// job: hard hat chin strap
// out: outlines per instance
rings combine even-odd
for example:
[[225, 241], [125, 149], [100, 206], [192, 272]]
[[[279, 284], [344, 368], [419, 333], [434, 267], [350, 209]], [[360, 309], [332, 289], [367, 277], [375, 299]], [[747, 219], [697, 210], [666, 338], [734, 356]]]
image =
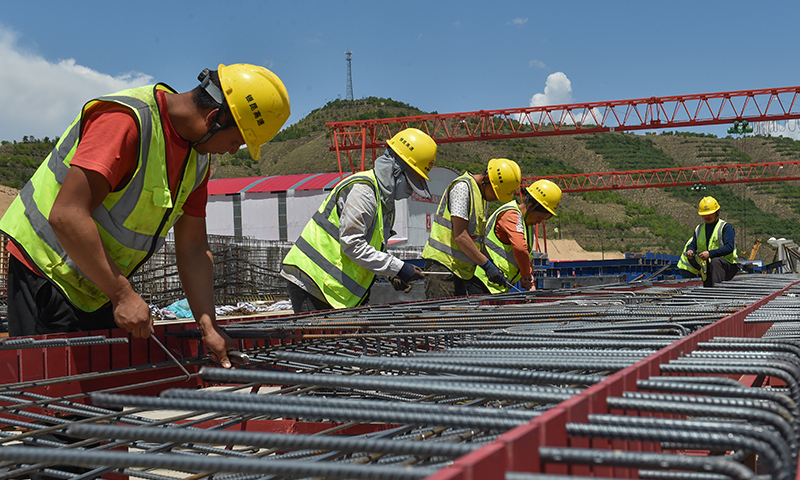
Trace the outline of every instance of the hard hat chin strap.
[[224, 101], [223, 93], [220, 88], [211, 81], [211, 77], [209, 69], [204, 69], [199, 76], [198, 79], [201, 83], [201, 87], [219, 104], [222, 105]]
[[224, 127], [220, 124], [223, 114], [224, 96], [222, 90], [215, 84], [211, 81], [211, 77], [209, 69], [204, 69], [198, 77], [198, 79], [201, 83], [201, 86], [219, 105], [217, 114], [211, 127], [201, 139], [193, 143], [192, 148], [207, 141], [216, 133]]
[[223, 112], [222, 108], [219, 108], [217, 113], [215, 117], [213, 125], [211, 127], [199, 141], [192, 143], [192, 148], [209, 140], [212, 136], [223, 128], [220, 122]]

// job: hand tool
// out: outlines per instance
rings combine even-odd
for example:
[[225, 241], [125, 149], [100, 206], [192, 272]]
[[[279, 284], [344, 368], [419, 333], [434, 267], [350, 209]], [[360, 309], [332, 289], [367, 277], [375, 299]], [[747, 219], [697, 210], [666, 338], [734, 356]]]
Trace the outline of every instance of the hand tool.
[[524, 292], [513, 284], [507, 279], [505, 279], [505, 283], [508, 288], [518, 291], [516, 292]]
[[229, 350], [227, 353], [228, 357], [232, 364], [240, 365], [243, 364], [250, 363], [250, 357], [245, 353], [241, 352], [237, 350]]
[[181, 368], [181, 369], [186, 375], [188, 380], [192, 376], [188, 371], [172, 354], [157, 338], [157, 337], [151, 333], [150, 338], [154, 340], [155, 342], [177, 366]]

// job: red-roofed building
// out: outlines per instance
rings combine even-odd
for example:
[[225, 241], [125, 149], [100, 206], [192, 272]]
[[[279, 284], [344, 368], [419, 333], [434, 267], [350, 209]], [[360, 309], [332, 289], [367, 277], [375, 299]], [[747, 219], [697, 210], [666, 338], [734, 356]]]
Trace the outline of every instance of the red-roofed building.
[[[207, 226], [209, 234], [250, 237], [261, 240], [293, 242], [297, 239], [308, 221], [330, 192], [343, 177], [336, 173], [283, 175], [279, 176], [213, 179], [208, 182], [209, 197], [207, 209]], [[443, 167], [434, 167], [430, 173], [429, 187], [433, 197], [430, 201], [415, 197], [396, 202], [395, 224], [393, 228], [396, 234], [389, 242], [398, 246], [424, 246], [429, 236], [431, 219], [444, 190], [457, 175], [454, 170]]]

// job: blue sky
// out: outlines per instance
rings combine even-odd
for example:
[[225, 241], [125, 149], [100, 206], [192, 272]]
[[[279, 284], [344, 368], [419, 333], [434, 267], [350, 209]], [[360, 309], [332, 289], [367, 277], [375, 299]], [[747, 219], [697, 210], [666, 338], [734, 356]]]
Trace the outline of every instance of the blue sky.
[[[161, 81], [182, 92], [192, 89], [202, 68], [237, 62], [260, 64], [274, 71], [287, 85], [293, 110], [287, 125], [295, 123], [315, 109], [346, 95], [346, 51], [351, 50], [354, 98], [373, 96], [393, 98], [427, 111], [445, 113], [553, 104], [603, 101], [800, 85], [797, 39], [800, 1], [578, 1], [432, 1], [428, 2], [231, 0], [223, 1], [42, 1], [30, 0], [0, 9], [0, 140], [21, 140], [26, 134], [39, 138], [60, 136], [86, 99], [121, 89]], [[724, 136], [724, 127], [709, 127], [703, 131]]]

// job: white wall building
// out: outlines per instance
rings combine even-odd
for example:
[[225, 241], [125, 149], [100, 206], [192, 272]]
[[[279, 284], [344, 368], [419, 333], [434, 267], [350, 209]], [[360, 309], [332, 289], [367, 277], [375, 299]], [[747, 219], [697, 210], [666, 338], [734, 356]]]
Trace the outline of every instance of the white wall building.
[[[330, 192], [342, 178], [339, 173], [323, 173], [210, 180], [206, 222], [209, 234], [250, 237], [254, 239], [293, 242], [297, 239], [308, 221]], [[450, 168], [434, 166], [429, 175], [429, 188], [433, 196], [431, 200], [424, 200], [416, 196], [396, 202], [396, 209], [394, 229], [396, 234], [390, 241], [393, 247], [424, 246], [429, 237], [432, 219], [442, 194], [458, 173]]]

